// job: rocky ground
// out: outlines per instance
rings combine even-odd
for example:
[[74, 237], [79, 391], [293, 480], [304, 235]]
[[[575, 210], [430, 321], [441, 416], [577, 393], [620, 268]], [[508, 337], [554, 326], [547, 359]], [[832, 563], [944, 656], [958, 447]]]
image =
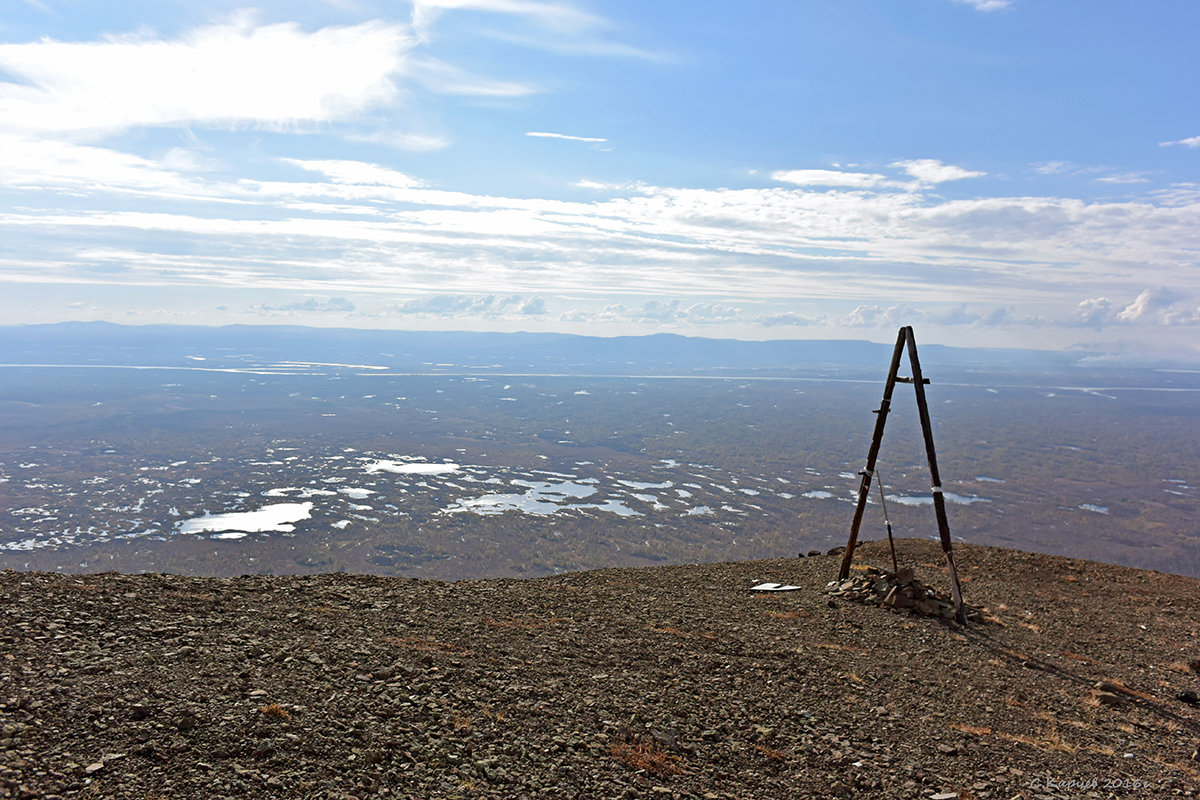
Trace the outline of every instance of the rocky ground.
[[[985, 618], [963, 630], [943, 619], [824, 592], [839, 565], [836, 557], [587, 572], [527, 581], [434, 582], [342, 575], [214, 579], [155, 575], [62, 575], [0, 571], [0, 797], [208, 798], [285, 797], [715, 798], [824, 797], [898, 798], [1195, 797], [1200, 789], [1200, 580], [1015, 551], [965, 546], [956, 553], [965, 597]], [[926, 585], [947, 589], [940, 552], [928, 541], [902, 540], [899, 555]], [[885, 544], [862, 545], [855, 564], [889, 565]], [[796, 585], [797, 591], [755, 594], [748, 588], [765, 581]]]

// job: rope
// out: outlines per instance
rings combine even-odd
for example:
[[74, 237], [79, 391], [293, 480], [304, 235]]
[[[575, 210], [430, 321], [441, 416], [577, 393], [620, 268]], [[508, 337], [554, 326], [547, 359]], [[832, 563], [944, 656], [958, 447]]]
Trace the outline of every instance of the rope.
[[888, 536], [889, 545], [893, 567], [893, 572], [898, 570], [897, 560], [893, 538], [892, 527], [887, 513], [884, 490], [880, 471], [876, 468], [875, 476], [879, 490], [880, 500]]

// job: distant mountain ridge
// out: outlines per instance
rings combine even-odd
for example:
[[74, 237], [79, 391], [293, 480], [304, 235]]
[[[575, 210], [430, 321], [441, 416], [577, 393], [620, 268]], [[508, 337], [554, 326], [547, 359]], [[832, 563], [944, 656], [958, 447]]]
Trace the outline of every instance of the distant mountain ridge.
[[[757, 341], [701, 338], [665, 333], [641, 336], [602, 337], [549, 333], [504, 333], [395, 331], [268, 325], [236, 325], [216, 327], [167, 325], [127, 326], [104, 322], [68, 322], [43, 325], [0, 327], [0, 360], [11, 363], [75, 363], [165, 365], [196, 365], [196, 356], [215, 361], [229, 360], [352, 362], [401, 369], [446, 370], [449, 366], [482, 370], [614, 374], [719, 374], [732, 371], [770, 375], [831, 370], [883, 377], [893, 345], [859, 340], [777, 340]], [[920, 344], [922, 360], [958, 371], [1037, 372], [1079, 370], [1084, 357], [1077, 353], [1014, 349], [958, 348], [935, 344]]]

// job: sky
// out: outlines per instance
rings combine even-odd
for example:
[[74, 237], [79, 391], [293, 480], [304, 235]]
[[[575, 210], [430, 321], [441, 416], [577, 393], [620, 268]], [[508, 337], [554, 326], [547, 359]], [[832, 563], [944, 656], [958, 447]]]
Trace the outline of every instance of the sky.
[[280, 324], [420, 330], [553, 331], [607, 336], [664, 332], [741, 339], [848, 338], [893, 341], [899, 325], [914, 325], [918, 340], [955, 345], [1077, 350], [1094, 359], [1200, 361], [1200, 2], [1181, 0], [751, 0], [736, 4], [706, 0], [277, 0], [248, 4], [215, 0], [0, 0], [0, 315], [6, 325], [96, 319], [129, 324]]

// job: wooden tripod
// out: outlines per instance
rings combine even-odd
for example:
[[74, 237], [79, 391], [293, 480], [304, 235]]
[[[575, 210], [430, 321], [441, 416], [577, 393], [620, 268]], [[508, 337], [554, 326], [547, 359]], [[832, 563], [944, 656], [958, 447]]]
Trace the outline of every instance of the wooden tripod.
[[[894, 388], [897, 383], [913, 384], [915, 390], [916, 400], [931, 475], [932, 495], [942, 549], [945, 555], [952, 586], [952, 591], [957, 621], [965, 626], [967, 622], [959, 581], [952, 551], [952, 546], [943, 493], [937, 464], [929, 412], [924, 387], [930, 382], [922, 376], [914, 334], [911, 325], [900, 329], [892, 357], [880, 409], [874, 410], [877, 415], [865, 469], [859, 473], [861, 478], [856, 508], [848, 541], [841, 564], [838, 579], [843, 580], [848, 578], [859, 531], [876, 468], [876, 464]], [[911, 377], [898, 377], [900, 361], [906, 346], [912, 373]]]

